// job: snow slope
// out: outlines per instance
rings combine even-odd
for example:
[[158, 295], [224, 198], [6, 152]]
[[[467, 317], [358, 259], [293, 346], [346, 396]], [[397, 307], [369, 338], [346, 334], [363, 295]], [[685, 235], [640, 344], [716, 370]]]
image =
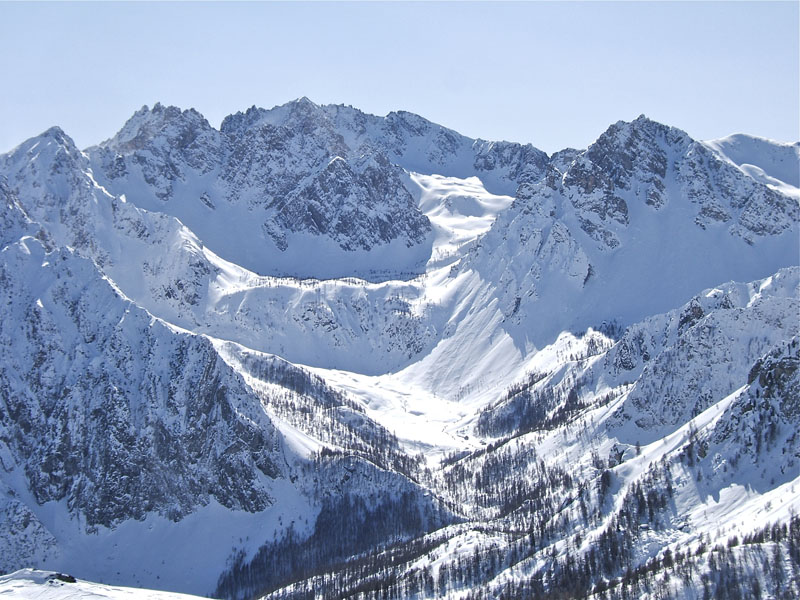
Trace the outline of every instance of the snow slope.
[[91, 599], [95, 598], [122, 599], [149, 598], [155, 600], [188, 600], [198, 597], [182, 594], [104, 585], [78, 580], [67, 574], [27, 569], [23, 569], [7, 575], [0, 576], [0, 593], [4, 598], [25, 599], [38, 598], [44, 600], [65, 600], [75, 598]]
[[751, 177], [785, 194], [797, 197], [800, 192], [800, 144], [787, 144], [743, 134], [737, 134], [703, 143], [711, 148]]

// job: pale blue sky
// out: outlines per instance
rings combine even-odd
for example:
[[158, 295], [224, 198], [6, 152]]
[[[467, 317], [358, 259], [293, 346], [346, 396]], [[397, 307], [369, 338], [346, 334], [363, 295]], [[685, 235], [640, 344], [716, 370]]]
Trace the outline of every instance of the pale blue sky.
[[215, 127], [225, 115], [254, 105], [270, 107], [304, 95], [319, 103], [345, 103], [377, 115], [403, 108], [474, 137], [530, 142], [549, 153], [567, 146], [585, 147], [613, 122], [642, 114], [681, 128], [703, 140], [739, 131], [790, 142], [800, 138], [799, 2], [688, 2], [336, 3], [58, 3], [0, 2], [0, 153], [57, 123], [83, 148], [113, 135], [136, 109], [159, 101], [201, 111]]

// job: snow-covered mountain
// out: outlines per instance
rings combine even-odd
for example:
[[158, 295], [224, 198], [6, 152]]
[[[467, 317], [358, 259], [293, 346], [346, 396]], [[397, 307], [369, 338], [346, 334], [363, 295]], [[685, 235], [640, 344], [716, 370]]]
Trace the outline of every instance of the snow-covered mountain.
[[491, 173], [491, 183], [511, 193], [519, 180], [539, 178], [546, 164], [546, 155], [532, 147], [502, 143], [497, 145], [466, 138], [409, 113], [393, 113], [382, 119], [343, 106], [320, 107], [304, 99], [268, 111], [255, 108], [225, 118], [218, 132], [195, 110], [182, 111], [174, 107], [144, 107], [131, 118], [117, 135], [90, 152], [93, 172], [100, 183], [115, 194], [124, 194], [140, 207], [178, 217], [222, 257], [259, 274], [323, 278], [353, 276], [369, 279], [401, 278], [421, 273], [431, 253], [431, 226], [403, 182], [404, 172], [411, 171], [468, 177], [474, 172]]
[[377, 595], [483, 597], [558, 594], [720, 596], [737, 590], [769, 597], [800, 593], [800, 425], [798, 368], [800, 336], [800, 147], [742, 135], [702, 143], [645, 117], [614, 124], [586, 150], [567, 149], [549, 157], [531, 145], [473, 140], [405, 111], [377, 117], [346, 106], [318, 106], [306, 98], [268, 110], [254, 108], [227, 117], [217, 131], [196, 110], [144, 106], [109, 141], [82, 151], [56, 126], [0, 157], [0, 488], [0, 571], [44, 567], [107, 583], [240, 598]]

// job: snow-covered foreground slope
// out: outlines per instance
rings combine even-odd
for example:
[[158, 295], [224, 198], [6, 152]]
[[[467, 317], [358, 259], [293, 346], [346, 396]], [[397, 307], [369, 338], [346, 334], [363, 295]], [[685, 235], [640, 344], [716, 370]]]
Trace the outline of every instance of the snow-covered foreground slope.
[[400, 597], [596, 594], [719, 596], [757, 581], [763, 597], [798, 591], [800, 480], [798, 349], [800, 314], [797, 147], [741, 135], [704, 143], [644, 117], [614, 124], [586, 150], [566, 150], [549, 157], [530, 145], [472, 140], [406, 112], [377, 117], [343, 106], [318, 106], [305, 99], [269, 110], [255, 108], [228, 117], [217, 131], [196, 111], [158, 105], [138, 111], [115, 137], [84, 152], [55, 127], [0, 158], [0, 570], [32, 566], [57, 569], [101, 582], [241, 598], [273, 593], [275, 597], [376, 597], [385, 590]]
[[199, 597], [175, 593], [105, 585], [77, 579], [67, 574], [29, 569], [25, 569], [6, 575], [0, 576], [0, 595], [4, 598], [17, 599], [66, 600], [78, 598], [87, 599], [133, 600], [137, 598], [145, 598], [155, 600], [190, 600]]

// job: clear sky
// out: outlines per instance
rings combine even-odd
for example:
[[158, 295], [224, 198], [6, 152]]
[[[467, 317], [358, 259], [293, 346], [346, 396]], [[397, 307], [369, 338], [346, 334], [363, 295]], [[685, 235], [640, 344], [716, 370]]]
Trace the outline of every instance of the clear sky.
[[0, 1], [0, 153], [57, 123], [83, 148], [112, 136], [136, 109], [159, 102], [198, 109], [216, 127], [225, 115], [254, 106], [270, 107], [304, 95], [318, 103], [346, 103], [376, 114], [405, 109], [474, 137], [530, 142], [549, 153], [567, 146], [584, 148], [612, 123], [645, 114], [705, 140], [740, 131], [789, 142], [800, 139], [800, 11], [798, 2], [497, 2], [393, 3], [383, 2], [155, 3], [41, 3]]

